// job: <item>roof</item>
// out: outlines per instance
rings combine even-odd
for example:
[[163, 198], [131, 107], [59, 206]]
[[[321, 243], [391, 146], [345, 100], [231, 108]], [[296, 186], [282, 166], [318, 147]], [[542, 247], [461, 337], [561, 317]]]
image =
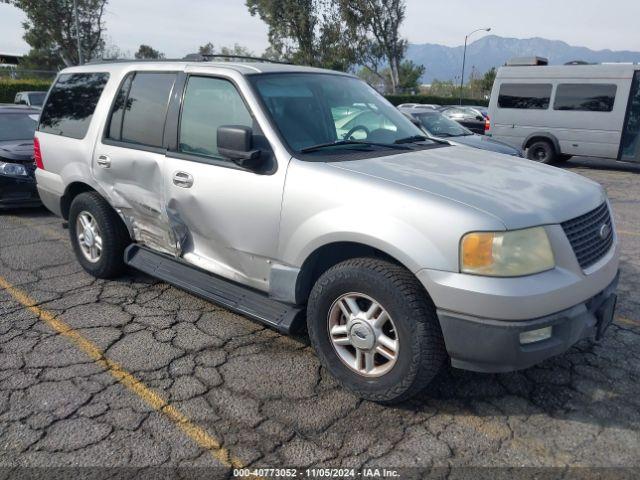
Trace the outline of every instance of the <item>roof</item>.
[[497, 78], [520, 78], [524, 79], [529, 78], [533, 79], [540, 78], [588, 78], [592, 79], [621, 78], [631, 78], [635, 71], [640, 71], [640, 65], [636, 64], [619, 64], [566, 65], [536, 66], [512, 66], [500, 67], [498, 71]]
[[118, 60], [92, 63], [80, 66], [70, 67], [61, 71], [60, 73], [89, 72], [116, 72], [124, 70], [132, 70], [132, 67], [138, 66], [144, 66], [144, 70], [182, 70], [189, 67], [196, 68], [200, 70], [208, 68], [217, 69], [225, 69], [232, 70], [244, 75], [248, 75], [264, 73], [324, 73], [351, 76], [350, 74], [331, 70], [312, 67], [285, 64], [262, 62], [192, 62], [176, 60], [152, 61], [129, 60], [125, 61]]

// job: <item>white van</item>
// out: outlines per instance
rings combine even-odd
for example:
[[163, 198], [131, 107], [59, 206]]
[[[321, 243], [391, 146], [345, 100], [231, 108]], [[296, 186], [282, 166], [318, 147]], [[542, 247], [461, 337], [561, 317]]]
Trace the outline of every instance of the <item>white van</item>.
[[492, 123], [490, 134], [494, 138], [526, 151], [528, 158], [544, 163], [552, 163], [576, 155], [608, 158], [630, 162], [640, 162], [640, 65], [626, 64], [599, 64], [595, 65], [573, 65], [551, 66], [541, 65], [500, 67], [494, 83], [489, 108], [489, 112]]

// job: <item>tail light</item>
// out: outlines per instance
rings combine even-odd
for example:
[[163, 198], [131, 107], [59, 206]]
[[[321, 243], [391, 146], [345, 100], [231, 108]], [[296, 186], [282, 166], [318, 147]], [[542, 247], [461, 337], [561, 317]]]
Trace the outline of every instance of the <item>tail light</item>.
[[43, 164], [42, 157], [39, 140], [37, 137], [34, 137], [34, 158], [36, 165], [37, 168], [42, 169], [44, 170], [44, 166]]
[[485, 126], [484, 128], [485, 132], [490, 130], [490, 121], [489, 117], [486, 117], [485, 120]]

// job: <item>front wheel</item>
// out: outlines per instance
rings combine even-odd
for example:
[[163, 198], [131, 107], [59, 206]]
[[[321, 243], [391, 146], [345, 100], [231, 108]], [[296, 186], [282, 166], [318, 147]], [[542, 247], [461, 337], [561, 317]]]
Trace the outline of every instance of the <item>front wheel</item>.
[[84, 192], [74, 198], [71, 204], [69, 214], [69, 233], [74, 251], [79, 262], [86, 271], [97, 278], [113, 278], [121, 274], [125, 270], [124, 255], [124, 249], [131, 242], [126, 227], [111, 206], [96, 192]]
[[357, 258], [340, 263], [323, 274], [312, 289], [308, 304], [307, 320], [309, 336], [322, 364], [339, 382], [362, 398], [385, 403], [394, 403], [407, 399], [421, 391], [439, 371], [446, 357], [443, 340], [434, 306], [423, 287], [411, 273], [399, 265], [375, 258]]

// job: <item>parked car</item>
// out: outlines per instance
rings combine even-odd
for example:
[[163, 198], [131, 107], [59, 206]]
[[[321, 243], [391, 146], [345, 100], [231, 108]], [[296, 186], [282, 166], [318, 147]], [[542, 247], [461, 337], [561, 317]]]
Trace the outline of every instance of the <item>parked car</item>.
[[41, 108], [43, 104], [46, 97], [47, 91], [25, 91], [23, 92], [19, 92], [15, 95], [14, 102], [16, 104], [20, 104], [38, 108]]
[[519, 157], [523, 157], [522, 151], [502, 142], [497, 141], [485, 135], [478, 135], [454, 121], [448, 118], [438, 111], [417, 111], [414, 109], [399, 109], [404, 113], [410, 116], [417, 125], [430, 136], [447, 140], [451, 140], [463, 145], [471, 147]]
[[33, 158], [33, 140], [40, 110], [21, 106], [0, 104], [0, 209], [41, 206], [36, 187], [35, 176], [35, 166]]
[[603, 64], [599, 65], [519, 66], [501, 67], [494, 82], [489, 109], [493, 125], [490, 133], [495, 138], [527, 151], [527, 158], [543, 163], [552, 163], [570, 158], [575, 155], [614, 159], [627, 162], [640, 162], [640, 65], [626, 64]]
[[480, 135], [484, 135], [489, 128], [489, 122], [480, 111], [474, 108], [465, 106], [446, 106], [439, 109], [442, 114], [459, 123], [473, 132]]
[[[86, 271], [99, 278], [117, 277], [128, 265], [287, 333], [305, 317], [310, 340], [324, 367], [344, 385], [366, 399], [393, 403], [416, 394], [432, 380], [445, 361], [459, 368], [488, 372], [508, 371], [527, 367], [565, 351], [583, 337], [602, 336], [613, 317], [620, 252], [604, 188], [574, 173], [426, 138], [420, 129], [368, 85], [350, 74], [298, 66], [262, 63], [133, 62], [84, 65], [61, 71], [48, 97], [35, 138], [38, 189], [47, 208], [68, 220], [70, 237], [77, 259]], [[371, 116], [339, 135], [335, 118], [362, 107], [385, 118]]]
[[398, 105], [398, 108], [411, 109], [435, 109], [433, 110], [440, 108], [440, 105], [432, 104], [409, 103], [408, 103], [406, 103]]

